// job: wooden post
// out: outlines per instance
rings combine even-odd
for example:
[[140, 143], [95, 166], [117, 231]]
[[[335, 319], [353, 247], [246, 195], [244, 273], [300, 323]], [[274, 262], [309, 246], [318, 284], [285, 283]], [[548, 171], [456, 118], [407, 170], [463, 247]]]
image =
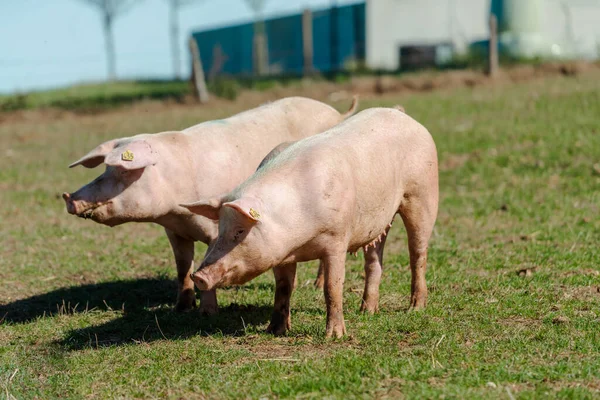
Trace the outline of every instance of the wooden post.
[[264, 32], [264, 22], [262, 23], [255, 23], [255, 30], [258, 29], [258, 30], [254, 35], [254, 43], [253, 60], [255, 75], [261, 76], [268, 74], [268, 55], [267, 51], [266, 35]]
[[209, 94], [207, 88], [203, 69], [199, 51], [196, 41], [193, 37], [190, 37], [189, 43], [190, 51], [192, 59], [192, 71], [193, 81], [196, 92], [197, 99], [202, 103], [208, 102], [209, 98]]
[[490, 33], [488, 55], [488, 70], [487, 72], [489, 77], [493, 78], [497, 75], [498, 67], [498, 46], [497, 23], [497, 19], [495, 15], [491, 13], [490, 17], [489, 24]]
[[312, 17], [312, 13], [310, 9], [305, 9], [302, 16], [302, 26], [303, 48], [303, 62], [304, 60], [303, 71], [305, 76], [310, 76], [313, 72], [313, 34]]

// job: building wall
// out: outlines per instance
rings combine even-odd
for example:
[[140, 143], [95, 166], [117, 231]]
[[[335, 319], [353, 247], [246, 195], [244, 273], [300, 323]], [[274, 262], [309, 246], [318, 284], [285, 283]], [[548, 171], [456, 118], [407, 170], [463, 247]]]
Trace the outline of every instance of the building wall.
[[567, 1], [551, 0], [546, 0], [548, 3], [542, 19], [542, 29], [550, 44], [557, 44], [561, 49], [561, 54], [566, 57], [573, 57], [591, 59], [600, 58], [600, 0], [571, 0]]
[[[488, 22], [492, 0], [366, 0], [366, 61], [369, 68], [394, 70], [400, 67], [399, 47], [405, 45], [421, 45], [445, 43], [452, 43], [456, 51], [465, 52], [471, 43], [487, 39], [489, 35]], [[553, 49], [560, 49], [556, 55], [568, 57], [600, 58], [600, 0], [544, 0], [540, 27], [547, 55], [551, 54]], [[494, 0], [497, 5], [503, 0]]]
[[371, 68], [393, 70], [399, 68], [399, 47], [403, 45], [422, 45], [451, 42], [457, 51], [464, 51], [471, 42], [484, 39], [488, 36], [487, 19], [489, 15], [489, 0], [366, 0], [366, 41], [367, 45], [366, 54], [367, 65]]
[[[365, 59], [365, 4], [360, 2], [329, 9], [313, 10], [312, 17], [313, 51], [313, 69], [322, 72], [332, 72], [344, 69]], [[238, 25], [203, 31], [194, 32], [193, 37], [197, 41], [205, 74], [210, 77], [222, 74], [237, 76], [249, 76], [253, 74], [253, 45], [254, 23]], [[265, 25], [269, 75], [301, 74], [304, 69], [303, 38], [302, 31], [302, 13], [286, 16], [267, 19]]]

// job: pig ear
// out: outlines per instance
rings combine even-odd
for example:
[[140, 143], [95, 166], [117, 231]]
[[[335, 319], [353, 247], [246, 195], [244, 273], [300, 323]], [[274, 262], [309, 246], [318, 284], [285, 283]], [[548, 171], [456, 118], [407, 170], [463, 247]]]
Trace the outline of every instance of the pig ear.
[[144, 168], [157, 163], [158, 159], [158, 153], [152, 149], [151, 145], [146, 140], [137, 140], [122, 146], [120, 146], [107, 155], [104, 161], [107, 165], [121, 168], [127, 170], [134, 170]]
[[223, 207], [228, 207], [233, 209], [240, 213], [244, 217], [249, 221], [253, 223], [258, 222], [261, 218], [260, 205], [257, 199], [248, 197], [243, 197], [234, 201], [223, 204]]
[[213, 199], [197, 201], [197, 202], [185, 204], [180, 204], [180, 206], [186, 208], [195, 214], [208, 218], [212, 220], [219, 220], [219, 211], [223, 201], [219, 198], [213, 198]]
[[82, 165], [87, 168], [94, 168], [104, 162], [106, 155], [113, 151], [118, 142], [119, 139], [114, 139], [101, 144], [84, 156], [75, 162], [69, 165], [69, 169], [79, 165]]

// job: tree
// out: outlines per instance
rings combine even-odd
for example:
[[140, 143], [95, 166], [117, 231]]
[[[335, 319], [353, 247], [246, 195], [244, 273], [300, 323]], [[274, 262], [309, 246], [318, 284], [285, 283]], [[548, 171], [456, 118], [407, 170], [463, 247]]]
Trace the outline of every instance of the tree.
[[180, 58], [179, 35], [179, 12], [180, 8], [195, 2], [204, 1], [202, 0], [167, 0], [169, 4], [170, 33], [173, 68], [174, 75], [177, 79], [181, 79], [181, 63]]
[[268, 58], [266, 40], [266, 36], [264, 20], [264, 15], [263, 13], [267, 0], [245, 0], [246, 3], [254, 13], [255, 17], [253, 45], [254, 52], [253, 53], [255, 72], [259, 75], [263, 75], [267, 73], [268, 65]]
[[80, 0], [97, 8], [101, 14], [105, 39], [108, 80], [112, 81], [116, 80], [116, 61], [113, 32], [113, 23], [116, 17], [129, 10], [133, 5], [142, 0]]

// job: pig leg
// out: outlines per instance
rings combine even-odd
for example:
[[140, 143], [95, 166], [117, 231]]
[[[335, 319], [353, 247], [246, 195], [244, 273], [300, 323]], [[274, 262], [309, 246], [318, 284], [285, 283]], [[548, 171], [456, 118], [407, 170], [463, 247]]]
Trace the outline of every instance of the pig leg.
[[183, 238], [177, 235], [172, 231], [165, 229], [174, 254], [177, 268], [178, 282], [178, 296], [175, 311], [188, 311], [196, 307], [196, 300], [194, 284], [190, 277], [193, 266], [194, 250], [194, 242]]
[[383, 252], [387, 235], [389, 228], [387, 228], [384, 235], [381, 236], [381, 240], [373, 246], [369, 247], [365, 252], [365, 263], [364, 267], [365, 273], [365, 286], [360, 311], [370, 313], [374, 313], [378, 311], [379, 292], [379, 288], [381, 280], [383, 263]]
[[427, 289], [425, 277], [426, 269], [428, 242], [432, 233], [437, 213], [437, 191], [430, 193], [426, 196], [418, 197], [409, 197], [405, 196], [405, 200], [400, 207], [399, 211], [403, 220], [407, 232], [409, 249], [411, 273], [411, 293], [410, 308], [413, 310], [418, 310], [426, 307], [427, 293]]
[[290, 300], [295, 285], [296, 271], [296, 262], [278, 266], [273, 269], [275, 277], [276, 283], [274, 307], [270, 323], [267, 329], [268, 332], [278, 336], [285, 334], [287, 330], [291, 329], [290, 306]]
[[327, 312], [326, 337], [329, 338], [331, 337], [340, 338], [346, 334], [343, 312], [343, 289], [345, 270], [345, 264], [346, 252], [345, 251], [329, 255], [321, 259], [324, 271], [324, 290]]
[[324, 272], [322, 263], [320, 261], [317, 276], [317, 277], [314, 283], [314, 287], [318, 289], [322, 289], [324, 284]]

